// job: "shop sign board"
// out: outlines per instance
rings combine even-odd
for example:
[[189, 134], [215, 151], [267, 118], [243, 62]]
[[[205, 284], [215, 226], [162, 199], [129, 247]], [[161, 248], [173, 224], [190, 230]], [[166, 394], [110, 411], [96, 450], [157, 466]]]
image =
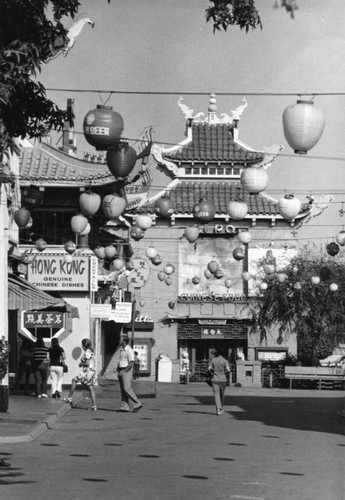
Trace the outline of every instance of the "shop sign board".
[[96, 256], [91, 256], [90, 259], [90, 291], [93, 292], [97, 292], [98, 290], [98, 260]]
[[223, 329], [219, 327], [215, 326], [213, 327], [203, 327], [201, 330], [201, 337], [205, 339], [207, 338], [212, 339], [219, 338], [223, 338], [225, 337]]
[[112, 312], [112, 308], [111, 304], [91, 304], [91, 317], [102, 318], [108, 318], [111, 316]]
[[116, 323], [127, 323], [131, 321], [132, 315], [132, 303], [130, 302], [117, 302], [115, 305], [115, 309], [112, 314], [112, 320], [113, 318]]
[[22, 326], [26, 328], [55, 328], [59, 329], [64, 326], [64, 313], [58, 312], [50, 312], [28, 311], [23, 311]]
[[141, 339], [139, 338], [134, 340], [133, 350], [138, 352], [138, 356], [140, 363], [140, 374], [150, 375], [151, 371], [151, 339]]
[[65, 262], [64, 255], [58, 255], [47, 254], [43, 255], [38, 255], [28, 267], [28, 281], [32, 284], [43, 290], [52, 291], [64, 290], [65, 291], [88, 291], [90, 288], [90, 279], [89, 256], [73, 256], [72, 262]]

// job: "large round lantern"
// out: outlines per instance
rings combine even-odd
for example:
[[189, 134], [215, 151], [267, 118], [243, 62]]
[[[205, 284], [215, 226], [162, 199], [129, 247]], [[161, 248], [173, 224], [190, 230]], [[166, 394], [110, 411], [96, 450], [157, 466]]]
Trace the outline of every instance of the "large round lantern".
[[213, 274], [207, 267], [204, 271], [204, 276], [207, 278], [205, 279], [210, 279], [213, 275]]
[[207, 265], [208, 270], [213, 274], [216, 272], [219, 267], [219, 265], [216, 261], [212, 260], [213, 261], [210, 261]]
[[233, 251], [233, 256], [235, 260], [239, 261], [244, 259], [245, 255], [245, 250], [241, 247], [236, 247]]
[[136, 216], [135, 222], [137, 226], [143, 230], [145, 230], [149, 229], [152, 225], [152, 219], [149, 215], [145, 214], [140, 214]]
[[170, 309], [174, 309], [175, 307], [175, 302], [173, 301], [169, 301], [168, 305]]
[[215, 211], [214, 205], [210, 202], [204, 199], [201, 199], [200, 202], [196, 203], [193, 208], [193, 212], [194, 218], [200, 222], [201, 223], [205, 224], [212, 221], [214, 219]]
[[88, 216], [92, 216], [96, 214], [100, 207], [101, 203], [101, 199], [100, 195], [94, 192], [90, 191], [86, 191], [80, 195], [79, 200], [80, 209], [83, 215]]
[[249, 244], [252, 238], [252, 236], [250, 232], [248, 231], [240, 231], [237, 236], [238, 236], [238, 240], [243, 244]]
[[228, 278], [226, 279], [225, 279], [224, 283], [225, 287], [229, 289], [230, 288], [231, 288], [232, 283], [230, 279]]
[[265, 190], [267, 186], [268, 182], [268, 175], [266, 170], [262, 167], [247, 167], [242, 170], [241, 177], [241, 184], [243, 188], [251, 194], [256, 194], [261, 192]]
[[294, 219], [298, 214], [299, 213], [301, 208], [301, 204], [300, 200], [295, 197], [291, 194], [287, 194], [282, 198], [278, 201], [277, 207], [279, 212], [285, 219], [290, 220]]
[[314, 105], [313, 101], [298, 100], [296, 104], [288, 106], [283, 113], [283, 128], [285, 137], [288, 143], [295, 153], [300, 154], [306, 154], [308, 150], [315, 146], [322, 134], [325, 124], [325, 120], [324, 113]]
[[74, 216], [73, 216], [71, 220], [71, 227], [73, 232], [80, 235], [87, 227], [88, 223], [88, 220], [84, 215], [78, 214]]
[[198, 237], [200, 232], [200, 228], [196, 225], [192, 225], [185, 228], [184, 235], [186, 238], [188, 242], [192, 243], [196, 241]]
[[150, 245], [150, 246], [146, 248], [145, 253], [147, 257], [151, 260], [158, 254], [158, 252], [155, 247], [154, 247]]
[[242, 201], [230, 201], [227, 206], [227, 212], [233, 220], [241, 220], [245, 218], [248, 212], [248, 207], [246, 203]]
[[174, 205], [171, 199], [167, 196], [163, 196], [155, 201], [154, 206], [155, 213], [159, 216], [163, 218], [169, 219], [174, 212]]
[[22, 207], [20, 208], [14, 212], [14, 219], [19, 228], [23, 228], [27, 225], [29, 221], [31, 216], [30, 211], [25, 208], [26, 207]]
[[251, 276], [249, 272], [247, 271], [242, 272], [242, 276], [241, 274], [243, 280], [247, 282], [250, 280]]
[[337, 234], [335, 238], [337, 243], [341, 246], [344, 246], [345, 244], [345, 231], [343, 230], [338, 233]]
[[84, 135], [87, 142], [96, 148], [96, 150], [106, 150], [114, 145], [120, 138], [124, 127], [123, 120], [120, 114], [114, 111], [112, 107], [110, 106], [97, 105], [96, 109], [94, 109], [88, 112], [84, 119], [83, 128]]
[[120, 143], [115, 147], [108, 149], [106, 157], [107, 164], [110, 171], [116, 179], [122, 179], [128, 176], [134, 168], [136, 161], [137, 154], [134, 148], [133, 148], [126, 143]]
[[72, 241], [67, 241], [64, 246], [65, 250], [68, 254], [73, 254], [76, 250], [76, 244]]
[[216, 279], [220, 279], [223, 278], [224, 274], [223, 271], [219, 268], [215, 271], [214, 275]]
[[35, 248], [39, 251], [41, 252], [44, 251], [47, 246], [47, 244], [44, 239], [40, 238], [41, 239], [36, 240], [35, 244]]
[[330, 256], [334, 256], [338, 254], [340, 249], [338, 244], [334, 242], [330, 242], [326, 247], [327, 252]]
[[107, 245], [105, 248], [105, 257], [110, 260], [114, 258], [116, 254], [116, 248], [112, 245]]
[[124, 212], [126, 205], [126, 199], [116, 194], [107, 194], [103, 199], [102, 203], [102, 207], [104, 214], [107, 218], [111, 220], [115, 220]]
[[168, 277], [166, 277], [165, 281], [166, 285], [170, 286], [172, 283], [172, 279], [169, 275]]
[[106, 255], [105, 252], [105, 248], [102, 246], [98, 246], [93, 250], [94, 254], [98, 259], [102, 260], [104, 259]]
[[140, 228], [136, 226], [132, 226], [129, 233], [131, 238], [135, 240], [136, 241], [138, 241], [144, 237], [144, 231]]

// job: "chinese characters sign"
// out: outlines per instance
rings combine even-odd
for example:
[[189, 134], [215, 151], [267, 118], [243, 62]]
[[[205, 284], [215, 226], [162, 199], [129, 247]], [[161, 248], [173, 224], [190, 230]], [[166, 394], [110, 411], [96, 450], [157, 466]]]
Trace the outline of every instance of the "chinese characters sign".
[[60, 312], [26, 312], [26, 310], [23, 314], [23, 326], [26, 328], [52, 328], [61, 329], [64, 325], [64, 314]]
[[39, 288], [50, 291], [63, 290], [72, 291], [70, 290], [83, 291], [90, 289], [89, 260], [88, 256], [73, 256], [72, 262], [65, 262], [63, 255], [39, 255], [28, 267], [28, 281]]
[[209, 327], [202, 327], [201, 332], [201, 337], [204, 338], [224, 338], [224, 332], [222, 328], [217, 326], [211, 326]]
[[150, 268], [149, 264], [145, 259], [141, 259], [137, 258], [138, 259], [132, 259], [132, 263], [134, 264], [134, 268], [131, 271], [127, 279], [129, 285], [135, 288], [140, 288], [146, 284], [150, 275]]

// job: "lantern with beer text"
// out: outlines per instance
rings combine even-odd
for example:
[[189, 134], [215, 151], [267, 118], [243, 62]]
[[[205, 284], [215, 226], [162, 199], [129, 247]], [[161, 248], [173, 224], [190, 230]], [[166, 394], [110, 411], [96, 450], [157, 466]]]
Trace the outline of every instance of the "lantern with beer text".
[[171, 199], [166, 195], [164, 195], [164, 196], [156, 200], [154, 204], [154, 209], [156, 214], [161, 217], [167, 219], [169, 219], [174, 212], [174, 205]]
[[193, 208], [193, 212], [194, 218], [200, 222], [201, 223], [205, 224], [212, 221], [214, 219], [215, 211], [214, 205], [210, 202], [204, 199], [202, 199], [197, 203], [195, 204]]
[[95, 150], [106, 150], [114, 145], [120, 138], [124, 127], [123, 120], [120, 114], [114, 111], [112, 107], [110, 106], [97, 105], [96, 109], [90, 110], [85, 116], [83, 124], [83, 130], [86, 141], [97, 149]]

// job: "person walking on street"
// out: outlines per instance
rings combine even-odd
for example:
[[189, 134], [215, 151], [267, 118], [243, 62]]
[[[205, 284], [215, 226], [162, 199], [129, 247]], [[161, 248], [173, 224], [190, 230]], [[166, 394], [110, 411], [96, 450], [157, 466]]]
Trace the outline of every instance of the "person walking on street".
[[50, 374], [52, 381], [51, 390], [52, 398], [61, 398], [63, 375], [63, 369], [65, 357], [64, 349], [60, 346], [57, 338], [52, 338], [51, 345], [49, 350], [50, 364]]
[[32, 370], [31, 363], [32, 353], [31, 351], [33, 342], [31, 340], [24, 338], [21, 345], [20, 350], [20, 357], [17, 376], [15, 384], [15, 390], [19, 390], [22, 378], [24, 377], [25, 384], [24, 386], [25, 394], [28, 395], [29, 393], [30, 378]]
[[49, 374], [49, 357], [48, 348], [45, 346], [43, 338], [39, 337], [36, 341], [35, 345], [32, 349], [32, 365], [34, 373], [35, 381], [35, 392], [37, 398], [47, 398], [47, 382]]
[[121, 391], [121, 411], [125, 412], [129, 412], [129, 401], [131, 401], [133, 405], [133, 412], [136, 413], [142, 408], [142, 404], [132, 389], [131, 384], [133, 375], [134, 355], [133, 349], [128, 345], [129, 341], [128, 337], [123, 337], [120, 342], [120, 356], [117, 368], [117, 372]]
[[97, 410], [95, 393], [94, 386], [97, 385], [97, 377], [95, 365], [95, 359], [94, 354], [91, 343], [90, 339], [82, 339], [82, 348], [84, 352], [80, 360], [79, 366], [81, 369], [79, 373], [76, 377], [72, 379], [71, 387], [68, 396], [63, 399], [66, 403], [72, 403], [74, 393], [76, 389], [78, 382], [89, 389], [92, 405], [90, 410], [96, 411]]
[[212, 353], [214, 357], [210, 361], [209, 365], [208, 370], [212, 375], [212, 385], [214, 396], [217, 416], [223, 414], [223, 408], [225, 393], [227, 382], [227, 377], [230, 373], [230, 367], [228, 361], [222, 356], [217, 348], [215, 348]]

